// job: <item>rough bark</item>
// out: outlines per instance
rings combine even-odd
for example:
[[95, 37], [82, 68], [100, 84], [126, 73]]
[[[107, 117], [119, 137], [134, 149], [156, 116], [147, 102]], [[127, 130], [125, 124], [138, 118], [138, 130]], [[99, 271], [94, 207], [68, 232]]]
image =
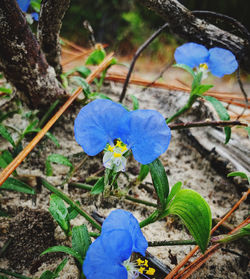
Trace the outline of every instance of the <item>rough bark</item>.
[[214, 25], [202, 19], [200, 19], [193, 15], [191, 11], [190, 11], [182, 5], [176, 0], [139, 0], [143, 5], [155, 12], [168, 22], [173, 32], [177, 34], [184, 39], [202, 44], [210, 48], [215, 46], [219, 46], [228, 49], [235, 54], [240, 64], [240, 66], [248, 72], [250, 72], [250, 44], [249, 39], [240, 37], [229, 32], [221, 29]]
[[54, 69], [48, 65], [45, 58], [35, 37], [29, 27], [24, 16], [18, 6], [15, 0], [0, 0], [0, 66], [5, 76], [26, 98], [27, 103], [32, 107], [37, 107], [46, 106], [59, 97], [65, 94], [64, 90], [60, 88], [56, 76]]
[[54, 68], [58, 76], [61, 74], [62, 70], [60, 63], [61, 49], [59, 39], [59, 35], [62, 23], [62, 20], [70, 4], [70, 0], [42, 0], [38, 28], [38, 39], [40, 43], [41, 48], [45, 55], [48, 63]]

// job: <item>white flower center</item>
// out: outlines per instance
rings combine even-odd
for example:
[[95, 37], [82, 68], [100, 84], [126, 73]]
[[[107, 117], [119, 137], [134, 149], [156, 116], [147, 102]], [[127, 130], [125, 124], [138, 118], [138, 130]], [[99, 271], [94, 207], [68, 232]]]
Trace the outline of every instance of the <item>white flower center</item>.
[[105, 168], [112, 169], [116, 172], [123, 171], [125, 171], [126, 163], [126, 159], [123, 155], [128, 149], [126, 145], [122, 141], [118, 140], [115, 146], [108, 145], [107, 152], [106, 150], [103, 159], [103, 163], [105, 167]]

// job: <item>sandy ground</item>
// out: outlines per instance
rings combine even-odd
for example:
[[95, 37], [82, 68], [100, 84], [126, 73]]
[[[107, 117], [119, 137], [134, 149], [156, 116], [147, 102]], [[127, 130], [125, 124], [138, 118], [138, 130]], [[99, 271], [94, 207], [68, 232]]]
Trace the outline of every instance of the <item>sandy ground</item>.
[[[39, 258], [39, 254], [45, 249], [44, 244], [71, 245], [65, 237], [60, 228], [53, 224], [48, 212], [49, 198], [49, 193], [46, 189], [41, 188], [35, 199], [27, 195], [1, 191], [0, 200], [1, 207], [7, 210], [13, 218], [0, 218], [0, 247], [6, 241], [9, 235], [14, 239], [18, 239], [17, 243], [24, 238], [22, 251], [31, 251], [36, 250], [36, 255], [32, 258], [26, 256], [28, 252], [21, 255], [20, 250], [11, 245], [12, 253], [6, 253], [0, 260], [0, 268], [8, 268], [34, 278], [38, 278], [45, 269], [53, 269], [62, 259], [62, 255], [57, 256]], [[224, 215], [238, 201], [242, 194], [233, 182], [225, 178], [225, 173], [220, 173], [193, 147], [185, 133], [173, 131], [170, 146], [166, 153], [160, 157], [166, 169], [171, 187], [178, 181], [182, 181], [184, 188], [192, 189], [200, 193], [210, 205], [213, 218], [218, 218]], [[45, 160], [48, 155], [55, 153], [66, 155], [75, 163], [79, 163], [80, 158], [75, 155], [82, 151], [81, 147], [75, 142], [73, 134], [73, 124], [76, 112], [71, 112], [62, 117], [51, 131], [58, 138], [61, 147], [57, 148], [48, 140], [41, 142], [17, 170], [19, 175], [28, 176], [33, 182], [35, 188], [39, 189], [35, 177], [45, 176]], [[212, 258], [190, 278], [237, 278], [241, 279], [249, 278], [250, 274], [246, 260], [247, 256], [247, 248], [243, 242], [229, 244], [214, 254]], [[122, 208], [131, 211], [140, 222], [152, 212], [153, 208], [140, 205], [121, 199], [113, 197], [106, 198], [93, 196], [83, 190], [69, 188], [66, 184], [64, 188], [65, 193], [70, 195], [75, 200], [79, 200], [84, 209], [90, 213], [95, 211], [106, 217], [113, 208]], [[152, 89], [142, 92], [140, 87], [130, 86], [125, 103], [132, 108], [130, 94], [137, 96], [140, 102], [140, 108], [155, 109], [167, 117], [179, 108], [187, 98], [187, 94], [179, 92], [170, 92], [158, 89]], [[143, 233], [148, 241], [190, 239], [191, 237], [178, 218], [174, 217], [167, 218], [143, 228]], [[194, 246], [165, 246], [148, 248], [147, 250], [172, 269]], [[101, 155], [94, 158], [89, 158], [83, 166], [73, 177], [72, 181], [83, 181], [102, 167]], [[131, 189], [129, 193], [135, 197], [155, 202], [155, 196], [151, 179], [149, 175], [142, 184]], [[200, 120], [214, 117], [213, 113], [202, 102], [195, 105], [194, 113], [188, 114], [187, 119], [192, 120]], [[230, 225], [235, 226], [245, 219], [248, 215], [248, 204], [244, 202], [228, 221]], [[64, 179], [68, 169], [58, 165], [53, 165], [54, 175], [47, 179], [55, 185], [60, 185]], [[60, 278], [67, 279], [78, 277], [78, 271], [72, 258], [61, 273]], [[105, 90], [112, 99], [117, 101], [121, 88], [117, 84], [112, 83], [105, 86]], [[138, 173], [139, 169], [138, 163], [131, 159], [128, 163], [129, 180], [134, 179]], [[240, 139], [237, 135], [233, 137], [246, 153], [250, 151], [250, 146], [245, 133]], [[13, 125], [19, 127], [26, 125], [19, 115], [15, 115], [13, 119], [7, 121]], [[203, 137], [210, 139], [209, 131], [212, 128], [200, 128], [199, 131]], [[88, 224], [83, 218], [79, 216], [72, 221], [72, 225]], [[39, 230], [49, 234], [43, 238], [36, 236], [37, 225]], [[120, 186], [128, 182], [126, 176], [120, 176]], [[29, 223], [24, 221], [30, 216], [36, 216], [35, 212], [39, 212], [37, 217]], [[0, 150], [4, 149], [8, 144], [1, 139]], [[18, 223], [20, 230], [15, 232]], [[39, 224], [34, 221], [38, 217]], [[29, 239], [23, 237], [29, 234]], [[32, 250], [29, 245], [36, 247]], [[238, 166], [233, 165], [236, 171]], [[51, 227], [50, 231], [46, 226]], [[50, 241], [46, 237], [50, 237]]]

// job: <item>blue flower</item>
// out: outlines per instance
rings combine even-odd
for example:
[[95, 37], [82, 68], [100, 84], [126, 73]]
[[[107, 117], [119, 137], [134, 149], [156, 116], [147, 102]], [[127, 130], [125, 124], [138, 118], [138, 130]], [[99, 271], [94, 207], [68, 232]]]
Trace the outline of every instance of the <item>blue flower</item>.
[[238, 64], [234, 55], [231, 51], [221, 48], [217, 47], [207, 50], [207, 48], [202, 45], [190, 42], [192, 43], [187, 43], [177, 48], [174, 55], [175, 59], [178, 64], [184, 64], [192, 68], [196, 67], [204, 70], [208, 69], [214, 75], [218, 77], [222, 77], [226, 74], [230, 74], [234, 72], [238, 68]]
[[[28, 10], [30, 3], [31, 0], [17, 0], [17, 2], [21, 10], [26, 13]], [[31, 12], [31, 15], [35, 21], [38, 21], [39, 16], [38, 13], [33, 12], [32, 14]]]
[[[167, 150], [171, 137], [171, 132], [163, 117], [159, 112], [152, 110], [138, 110], [129, 112], [121, 105], [108, 100], [99, 99], [90, 103], [81, 109], [76, 119], [74, 128], [76, 141], [81, 145], [84, 150], [88, 155], [93, 156], [102, 151], [109, 142], [108, 147], [104, 155], [103, 161], [105, 167], [110, 168], [116, 166], [116, 171], [124, 170], [126, 159], [123, 155], [130, 149], [131, 149], [136, 160], [142, 164], [149, 164]], [[114, 146], [114, 139], [118, 140]]]
[[87, 279], [123, 279], [132, 278], [133, 273], [136, 273], [136, 269], [134, 265], [128, 261], [132, 253], [138, 251], [144, 256], [148, 246], [147, 242], [141, 231], [138, 221], [135, 218], [131, 213], [120, 209], [119, 209], [112, 212], [104, 221], [101, 234], [90, 246], [87, 252], [83, 265], [83, 272]]

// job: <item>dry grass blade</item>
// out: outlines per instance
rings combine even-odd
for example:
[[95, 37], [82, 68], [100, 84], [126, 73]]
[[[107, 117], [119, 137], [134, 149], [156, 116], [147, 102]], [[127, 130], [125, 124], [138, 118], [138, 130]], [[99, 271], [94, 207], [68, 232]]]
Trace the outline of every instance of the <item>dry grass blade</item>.
[[[197, 246], [178, 264], [165, 278], [166, 279], [171, 279], [177, 276], [177, 272], [185, 265], [194, 254], [198, 251], [199, 247]], [[241, 198], [232, 208], [212, 229], [211, 232], [211, 234], [232, 214], [247, 197], [250, 193], [250, 188]], [[178, 274], [178, 277], [181, 273], [182, 275], [182, 272]]]
[[[21, 163], [36, 145], [39, 142], [52, 126], [65, 111], [78, 96], [81, 92], [82, 88], [79, 87], [69, 98], [64, 104], [57, 112], [48, 122], [43, 128], [33, 139], [19, 154], [2, 172], [0, 175], [0, 187], [5, 181], [11, 174]], [[113, 54], [114, 53], [110, 53], [104, 60], [88, 77], [86, 80], [90, 84], [94, 79], [96, 77], [108, 66], [111, 61]]]

